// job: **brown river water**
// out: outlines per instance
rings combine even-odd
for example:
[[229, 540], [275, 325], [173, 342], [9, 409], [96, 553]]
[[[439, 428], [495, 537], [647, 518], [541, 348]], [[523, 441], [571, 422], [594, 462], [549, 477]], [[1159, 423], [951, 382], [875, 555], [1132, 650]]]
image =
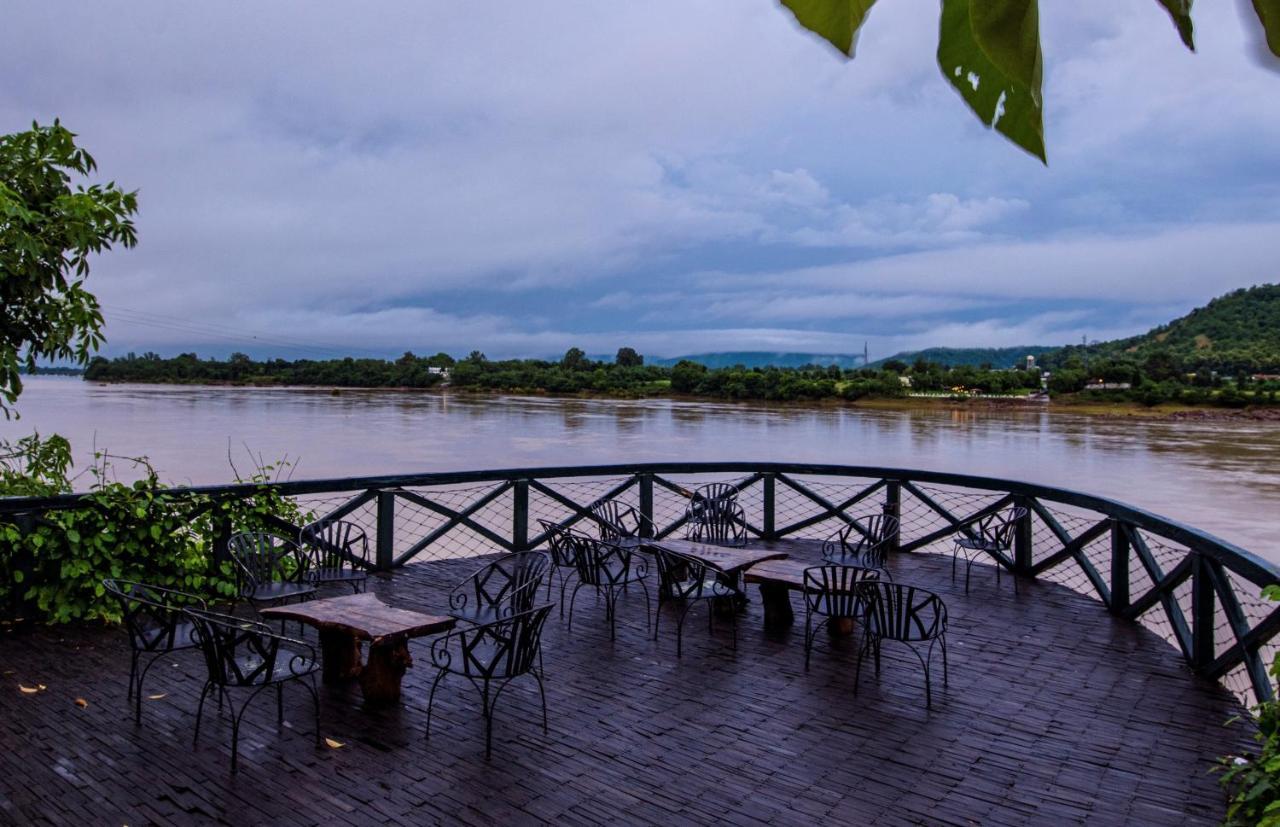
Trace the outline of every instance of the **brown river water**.
[[0, 437], [12, 440], [35, 431], [70, 438], [82, 469], [95, 447], [125, 456], [147, 455], [165, 480], [178, 484], [213, 484], [232, 481], [228, 450], [242, 472], [249, 470], [248, 450], [270, 461], [286, 455], [297, 460], [294, 479], [513, 467], [663, 461], [787, 461], [890, 466], [988, 475], [1072, 488], [1118, 499], [1209, 531], [1274, 562], [1280, 562], [1280, 423], [1239, 421], [1153, 421], [1040, 411], [915, 409], [902, 411], [661, 400], [602, 400], [416, 392], [94, 384], [73, 378], [31, 377], [18, 405], [21, 420], [0, 422]]

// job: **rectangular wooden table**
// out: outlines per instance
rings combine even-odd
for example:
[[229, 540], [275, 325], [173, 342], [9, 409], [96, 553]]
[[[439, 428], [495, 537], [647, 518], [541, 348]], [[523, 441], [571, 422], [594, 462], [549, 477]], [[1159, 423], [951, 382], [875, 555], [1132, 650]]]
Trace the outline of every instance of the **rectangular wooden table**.
[[718, 545], [690, 540], [669, 538], [658, 539], [644, 538], [629, 538], [628, 544], [634, 547], [661, 548], [697, 559], [728, 575], [733, 575], [764, 561], [786, 558], [788, 554], [784, 551], [759, 547], [745, 546], [739, 547]]
[[[323, 678], [326, 683], [338, 683], [358, 677], [366, 704], [394, 703], [400, 699], [403, 674], [412, 663], [406, 642], [411, 638], [447, 631], [457, 622], [452, 617], [431, 615], [387, 606], [373, 594], [362, 593], [268, 608], [260, 613], [265, 617], [293, 620], [318, 628], [321, 646]], [[370, 643], [367, 663], [361, 663], [361, 641]]]

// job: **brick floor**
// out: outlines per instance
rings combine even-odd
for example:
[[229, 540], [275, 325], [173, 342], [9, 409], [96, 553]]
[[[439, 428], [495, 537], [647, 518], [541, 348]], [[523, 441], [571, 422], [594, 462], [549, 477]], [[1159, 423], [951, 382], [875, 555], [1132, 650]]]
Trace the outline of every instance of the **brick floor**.
[[[374, 712], [360, 708], [358, 689], [323, 690], [322, 735], [346, 743], [341, 749], [314, 746], [307, 698], [300, 688], [286, 696], [286, 728], [277, 730], [272, 699], [263, 696], [242, 729], [240, 773], [229, 774], [229, 719], [208, 714], [199, 745], [192, 747], [192, 731], [203, 666], [194, 652], [174, 656], [154, 669], [145, 692], [168, 696], [144, 702], [144, 726], [136, 728], [125, 703], [128, 645], [118, 629], [83, 627], [24, 630], [0, 640], [0, 822], [20, 824], [409, 824], [626, 823], [1131, 824], [1216, 823], [1224, 813], [1224, 797], [1210, 771], [1217, 755], [1242, 749], [1248, 732], [1222, 724], [1241, 709], [1227, 691], [1192, 677], [1171, 647], [1137, 625], [1115, 621], [1093, 601], [1056, 585], [1024, 582], [1021, 596], [976, 567], [970, 596], [950, 583], [949, 560], [921, 553], [893, 560], [895, 577], [942, 593], [950, 612], [951, 681], [926, 712], [921, 674], [911, 655], [886, 644], [882, 677], [865, 670], [859, 697], [853, 697], [853, 642], [821, 638], [810, 673], [803, 670], [800, 602], [795, 630], [765, 634], [757, 600], [740, 619], [738, 651], [732, 651], [727, 623], [708, 634], [701, 606], [690, 617], [682, 660], [675, 657], [674, 624], [665, 616], [660, 641], [648, 640], [638, 592], [621, 600], [617, 642], [610, 643], [601, 605], [584, 589], [571, 634], [553, 612], [544, 640], [551, 733], [542, 734], [533, 682], [514, 684], [497, 707], [493, 760], [485, 762], [479, 699], [460, 678], [441, 684], [430, 743], [424, 739], [427, 688], [433, 675], [426, 641], [415, 641], [402, 706]], [[386, 602], [408, 608], [441, 611], [447, 588], [479, 564], [472, 559], [415, 564], [370, 584]], [[36, 695], [21, 695], [17, 684], [48, 686]]]

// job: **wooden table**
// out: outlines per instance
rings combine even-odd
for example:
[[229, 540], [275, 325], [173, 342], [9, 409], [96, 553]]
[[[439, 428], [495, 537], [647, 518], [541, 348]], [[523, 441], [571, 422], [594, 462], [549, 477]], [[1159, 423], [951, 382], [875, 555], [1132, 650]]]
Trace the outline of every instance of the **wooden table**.
[[[411, 638], [442, 632], [453, 628], [456, 621], [453, 617], [431, 615], [387, 606], [373, 594], [363, 593], [267, 608], [260, 613], [265, 617], [288, 619], [318, 628], [322, 655], [323, 681], [332, 684], [358, 678], [366, 704], [394, 703], [400, 699], [403, 674], [412, 663], [406, 642]], [[367, 663], [361, 663], [361, 641], [370, 643]]]
[[697, 559], [728, 575], [734, 575], [763, 561], [782, 559], [788, 556], [787, 552], [774, 549], [746, 546], [742, 547], [724, 546], [682, 539], [665, 538], [661, 539], [639, 538], [632, 540], [633, 545], [650, 548], [661, 548]]

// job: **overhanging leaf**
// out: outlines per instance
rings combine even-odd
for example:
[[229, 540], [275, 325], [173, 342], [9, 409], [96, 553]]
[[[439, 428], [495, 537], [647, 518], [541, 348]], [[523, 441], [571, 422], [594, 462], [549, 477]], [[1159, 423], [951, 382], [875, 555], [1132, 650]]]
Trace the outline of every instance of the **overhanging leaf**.
[[1263, 28], [1268, 47], [1275, 56], [1280, 57], [1280, 0], [1253, 0], [1253, 4]]
[[1191, 51], [1195, 51], [1192, 20], [1190, 14], [1193, 0], [1158, 0], [1173, 20], [1183, 42]]
[[943, 0], [937, 60], [943, 74], [983, 123], [999, 131], [1020, 147], [1046, 162], [1041, 91], [1042, 63], [1038, 30], [1038, 10], [1035, 0]]
[[853, 58], [858, 31], [875, 0], [781, 0], [782, 4], [790, 10], [801, 25], [824, 38], [845, 55]]

